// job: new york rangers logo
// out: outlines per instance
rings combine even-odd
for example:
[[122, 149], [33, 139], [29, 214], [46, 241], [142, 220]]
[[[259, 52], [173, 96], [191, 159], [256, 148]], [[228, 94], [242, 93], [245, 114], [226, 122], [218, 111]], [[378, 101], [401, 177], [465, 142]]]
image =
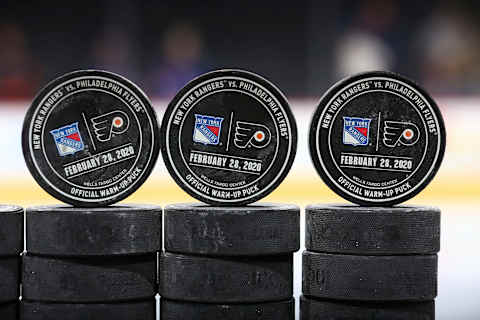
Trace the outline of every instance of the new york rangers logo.
[[84, 145], [78, 126], [78, 122], [72, 124], [64, 126], [60, 128], [50, 131], [53, 137], [57, 147], [60, 156], [72, 155], [73, 154], [84, 149]]
[[369, 128], [371, 119], [367, 119], [351, 117], [343, 117], [344, 121], [343, 138], [343, 143], [347, 145], [360, 146], [367, 146], [369, 142]]
[[220, 135], [221, 129], [224, 118], [204, 115], [195, 114], [195, 124], [193, 136], [193, 141], [208, 145], [219, 145]]

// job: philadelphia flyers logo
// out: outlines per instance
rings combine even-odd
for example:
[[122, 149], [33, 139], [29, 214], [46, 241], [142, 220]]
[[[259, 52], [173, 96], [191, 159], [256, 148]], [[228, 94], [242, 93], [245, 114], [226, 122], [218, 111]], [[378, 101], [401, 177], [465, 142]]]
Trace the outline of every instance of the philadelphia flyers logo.
[[262, 148], [266, 147], [269, 143], [271, 139], [271, 135], [270, 131], [266, 126], [254, 123], [240, 121], [236, 121], [235, 136], [234, 142], [235, 146], [242, 149], [252, 146], [256, 148]]
[[120, 135], [126, 131], [129, 127], [129, 119], [126, 113], [119, 110], [117, 110], [91, 119], [95, 135], [98, 141], [104, 142], [108, 141], [112, 138], [112, 134]]
[[420, 137], [420, 133], [419, 129], [415, 124], [408, 122], [388, 121], [384, 121], [383, 139], [383, 143], [388, 147], [393, 147], [401, 145], [408, 146], [412, 146], [418, 141]]

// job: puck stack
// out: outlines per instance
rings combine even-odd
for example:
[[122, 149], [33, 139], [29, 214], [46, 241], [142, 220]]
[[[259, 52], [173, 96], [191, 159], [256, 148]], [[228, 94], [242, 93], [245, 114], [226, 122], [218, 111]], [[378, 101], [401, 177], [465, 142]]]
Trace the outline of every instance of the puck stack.
[[16, 206], [4, 205], [0, 205], [0, 314], [2, 320], [16, 320], [18, 317], [17, 313], [18, 307], [18, 302], [20, 295], [20, 270], [21, 256], [24, 246], [23, 236], [24, 224], [23, 208]]
[[62, 319], [66, 320], [141, 319], [156, 319], [157, 255], [161, 248], [162, 212], [160, 207], [143, 205], [112, 205], [136, 191], [151, 173], [159, 154], [159, 133], [156, 115], [147, 96], [132, 82], [116, 74], [98, 70], [82, 70], [66, 74], [50, 82], [35, 98], [25, 117], [22, 138], [22, 145], [26, 164], [34, 178], [42, 188], [54, 197], [73, 206], [44, 206], [28, 208], [26, 212], [27, 229], [26, 240], [27, 252], [23, 255], [21, 319], [30, 320]]
[[320, 315], [329, 319], [349, 319], [356, 315], [360, 319], [410, 319], [414, 320], [434, 319], [434, 299], [437, 294], [437, 254], [440, 244], [440, 212], [437, 208], [411, 206], [387, 208], [373, 207], [363, 207], [352, 205], [315, 205], [306, 207], [306, 237], [305, 246], [307, 250], [303, 254], [303, 296], [301, 302], [302, 319], [317, 319]]
[[191, 81], [177, 94], [169, 105], [164, 116], [161, 129], [162, 153], [166, 166], [173, 178], [187, 193], [206, 204], [178, 204], [165, 207], [165, 251], [160, 258], [160, 271], [161, 319], [166, 320], [182, 319], [189, 320], [225, 319], [234, 320], [257, 319], [294, 320], [293, 278], [293, 253], [299, 249], [299, 207], [276, 204], [250, 204], [268, 195], [283, 181], [292, 165], [296, 150], [296, 125], [287, 100], [277, 87], [262, 77], [247, 71], [227, 69], [210, 72]]
[[118, 205], [102, 208], [77, 208], [66, 206], [44, 206], [27, 208], [26, 213], [27, 220], [26, 237], [27, 252], [23, 257], [23, 285], [21, 308], [21, 317], [26, 320], [57, 319], [103, 319], [109, 317], [117, 319], [155, 319], [155, 296], [157, 292], [157, 253], [161, 247], [161, 208], [154, 206]]
[[437, 255], [440, 245], [440, 210], [432, 207], [410, 206], [395, 206], [413, 197], [428, 185], [440, 167], [445, 148], [445, 129], [439, 109], [427, 92], [411, 80], [390, 72], [376, 71], [354, 75], [337, 83], [322, 97], [312, 120], [310, 131], [310, 153], [317, 171], [326, 184], [340, 196], [359, 205], [313, 205], [306, 208], [306, 250], [303, 255], [302, 295], [300, 305], [302, 320], [317, 319], [435, 319], [434, 300], [437, 294]]
[[160, 258], [160, 270], [161, 320], [184, 319], [188, 320], [227, 319], [294, 319], [293, 280], [293, 253], [299, 249], [299, 207], [291, 205], [264, 204], [242, 207], [216, 207], [199, 204], [178, 204], [165, 207], [165, 251]]

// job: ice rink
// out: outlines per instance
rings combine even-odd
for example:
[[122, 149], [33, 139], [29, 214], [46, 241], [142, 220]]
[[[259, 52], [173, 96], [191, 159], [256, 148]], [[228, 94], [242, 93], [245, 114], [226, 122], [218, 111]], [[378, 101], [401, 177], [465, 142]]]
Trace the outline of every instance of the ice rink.
[[[446, 154], [442, 167], [433, 182], [418, 196], [408, 203], [438, 206], [442, 211], [442, 247], [439, 256], [439, 293], [436, 304], [437, 320], [469, 320], [480, 319], [480, 298], [476, 295], [480, 289], [480, 255], [477, 247], [480, 243], [480, 216], [478, 208], [480, 204], [479, 168], [480, 140], [477, 136], [480, 130], [480, 108], [480, 98], [437, 98], [445, 119], [447, 130], [447, 145]], [[0, 202], [18, 204], [26, 206], [57, 202], [39, 187], [31, 177], [24, 163], [21, 147], [21, 130], [24, 115], [29, 101], [4, 104], [0, 103], [0, 145], [2, 152], [2, 164], [0, 168]], [[299, 138], [297, 155], [293, 168], [284, 183], [263, 201], [296, 203], [302, 207], [311, 203], [338, 203], [344, 201], [329, 190], [316, 173], [310, 160], [307, 141], [310, 119], [317, 101], [309, 99], [291, 99], [291, 104], [297, 120]], [[125, 201], [131, 203], [154, 203], [162, 205], [178, 202], [189, 202], [194, 200], [177, 187], [168, 174], [160, 158], [150, 178], [136, 193]], [[298, 299], [301, 289], [301, 251], [295, 255], [295, 294], [298, 310]], [[163, 101], [154, 101], [160, 120], [167, 102]], [[303, 219], [302, 221], [302, 247], [303, 245]]]

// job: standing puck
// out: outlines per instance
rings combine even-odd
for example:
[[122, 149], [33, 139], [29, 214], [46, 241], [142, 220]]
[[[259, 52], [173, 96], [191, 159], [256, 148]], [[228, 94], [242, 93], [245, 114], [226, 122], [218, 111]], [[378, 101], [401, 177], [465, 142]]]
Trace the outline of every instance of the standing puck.
[[433, 254], [438, 252], [440, 248], [440, 212], [439, 208], [416, 206], [388, 207], [362, 207], [354, 205], [311, 205], [306, 208], [305, 239], [306, 250], [318, 252], [363, 255], [396, 255], [419, 254]]
[[223, 257], [210, 257], [175, 254], [166, 252], [161, 254], [159, 267], [160, 273], [160, 283], [159, 292], [162, 297], [175, 300], [209, 303], [242, 303], [286, 300], [291, 298], [293, 294], [293, 254], [262, 257], [237, 257], [233, 258]]
[[66, 320], [103, 320], [107, 319], [124, 320], [156, 320], [156, 303], [154, 298], [150, 299], [152, 300], [117, 303], [100, 304], [96, 303], [87, 304], [49, 303], [27, 301], [23, 300], [20, 304], [20, 312], [22, 320], [55, 320], [59, 319]]
[[303, 270], [302, 287], [304, 295], [321, 298], [344, 300], [373, 301], [422, 301], [433, 300], [437, 294], [437, 255], [372, 256], [346, 255], [315, 253], [306, 250], [303, 254]]
[[160, 319], [165, 320], [176, 320], [180, 319], [185, 320], [272, 320], [295, 320], [295, 303], [294, 299], [277, 302], [255, 303], [229, 304], [209, 304], [185, 302], [170, 300], [161, 298], [160, 310], [161, 314]]
[[9, 256], [18, 255], [24, 251], [24, 209], [18, 206], [4, 205], [0, 205], [0, 256]]
[[427, 186], [438, 170], [444, 155], [446, 134], [442, 116], [436, 104], [426, 91], [413, 82], [396, 74], [387, 72], [368, 72], [356, 75], [338, 82], [322, 97], [312, 120], [310, 130], [310, 153], [315, 166], [325, 183], [341, 196], [350, 201], [363, 205], [394, 205], [410, 199]]
[[157, 254], [133, 257], [129, 256], [84, 258], [73, 259], [36, 256], [24, 254], [23, 261], [22, 298], [35, 301], [50, 302], [90, 303], [99, 302], [114, 302], [152, 298], [156, 295]]
[[89, 207], [108, 205], [122, 200], [138, 189], [151, 172], [158, 157], [159, 149], [157, 118], [148, 98], [135, 84], [120, 76], [109, 72], [93, 70], [84, 70], [67, 74], [49, 83], [36, 97], [26, 115], [23, 127], [22, 140], [23, 151], [27, 166], [35, 179], [48, 193], [62, 201], [76, 206]]
[[176, 182], [188, 193], [199, 200], [210, 204], [223, 205], [241, 205], [254, 202], [264, 197], [274, 190], [286, 176], [291, 167], [296, 153], [297, 137], [296, 124], [287, 100], [277, 87], [265, 79], [255, 74], [240, 70], [218, 70], [203, 75], [191, 81], [178, 93], [169, 105], [163, 119], [161, 133], [163, 158], [170, 173]]
[[300, 242], [300, 210], [297, 205], [263, 204], [240, 207], [214, 207], [201, 204], [177, 204], [166, 206], [165, 211], [165, 247], [166, 251], [179, 253], [224, 256], [244, 256], [267, 255], [291, 253], [299, 250]]
[[17, 301], [20, 295], [20, 256], [15, 257], [0, 257], [0, 303]]
[[117, 205], [101, 208], [78, 208], [66, 206], [40, 206], [26, 209], [27, 235], [26, 246], [29, 253], [52, 256], [95, 256], [139, 254], [155, 253], [161, 250], [162, 211], [160, 207], [147, 205]]
[[363, 320], [367, 319], [378, 320], [435, 320], [435, 301], [417, 302], [388, 302], [376, 303], [345, 301], [319, 300], [301, 296], [300, 299], [300, 320], [315, 320], [319, 319], [332, 320]]

